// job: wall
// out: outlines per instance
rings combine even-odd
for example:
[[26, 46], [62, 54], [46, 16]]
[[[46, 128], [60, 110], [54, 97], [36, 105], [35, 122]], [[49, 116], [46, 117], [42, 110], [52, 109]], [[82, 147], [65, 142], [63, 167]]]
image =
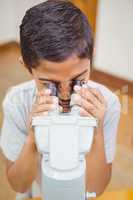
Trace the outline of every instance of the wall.
[[[129, 80], [133, 80], [133, 61], [132, 57], [133, 43], [132, 34], [133, 36], [133, 27], [132, 23], [133, 15], [132, 9], [133, 9], [133, 0], [109, 0], [111, 1], [103, 0], [99, 0], [99, 5], [97, 19], [96, 47], [96, 49], [94, 64], [97, 69]], [[41, 0], [30, 0], [26, 1], [10, 0], [5, 0], [1, 2], [0, 11], [0, 25], [1, 23], [0, 32], [0, 43], [7, 42], [11, 40], [19, 40], [19, 26], [26, 10], [33, 5], [43, 1]], [[85, 9], [90, 17], [90, 20], [94, 31], [95, 21], [93, 18], [95, 18], [96, 6], [96, 0], [89, 0], [82, 2], [78, 0], [72, 0], [77, 4]], [[90, 11], [94, 9], [93, 13]]]
[[1, 23], [0, 32], [0, 43], [4, 43], [13, 40], [19, 40], [19, 26], [24, 15], [26, 10], [34, 5], [44, 1], [45, 0], [28, 0], [24, 1], [12, 0], [5, 0], [1, 2], [0, 3], [0, 25]]
[[4, 42], [12, 40], [14, 37], [14, 16], [13, 12], [14, 8], [11, 0], [5, 0], [0, 2], [0, 43], [4, 43]]
[[96, 19], [97, 3], [99, 1], [95, 0], [71, 0], [74, 4], [80, 8], [88, 17], [90, 23], [93, 30], [94, 33], [95, 31]]
[[28, 0], [22, 1], [14, 0], [14, 4], [16, 20], [14, 21], [15, 23], [15, 27], [14, 34], [18, 41], [19, 39], [19, 26], [21, 23], [21, 22], [26, 10], [33, 6], [42, 2], [44, 2], [44, 0]]
[[111, 1], [103, 0], [99, 0], [99, 3], [97, 19], [97, 27], [96, 42], [95, 46], [96, 48], [94, 64], [96, 69], [115, 75], [123, 78], [129, 80], [133, 81], [133, 37], [133, 20], [132, 22], [133, 16], [133, 1], [131, 0], [109, 0]]

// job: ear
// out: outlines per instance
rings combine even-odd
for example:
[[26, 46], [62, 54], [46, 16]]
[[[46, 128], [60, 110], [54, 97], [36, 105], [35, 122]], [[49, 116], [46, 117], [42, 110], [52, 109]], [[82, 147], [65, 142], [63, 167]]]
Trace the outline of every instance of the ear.
[[18, 59], [18, 60], [22, 66], [23, 65], [27, 70], [28, 68], [28, 70], [32, 75], [32, 69], [27, 67], [24, 62], [22, 57], [21, 55]]
[[19, 62], [23, 65], [25, 65], [23, 59], [21, 55], [18, 59]]

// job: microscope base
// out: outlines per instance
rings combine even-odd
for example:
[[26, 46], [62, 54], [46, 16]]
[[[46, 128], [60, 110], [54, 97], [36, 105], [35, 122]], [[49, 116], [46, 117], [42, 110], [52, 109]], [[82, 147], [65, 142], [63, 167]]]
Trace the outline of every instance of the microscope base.
[[49, 200], [85, 200], [85, 175], [82, 175], [81, 177], [71, 180], [57, 180], [47, 177], [49, 176], [43, 175], [42, 178], [42, 192], [41, 190], [42, 195], [42, 199]]

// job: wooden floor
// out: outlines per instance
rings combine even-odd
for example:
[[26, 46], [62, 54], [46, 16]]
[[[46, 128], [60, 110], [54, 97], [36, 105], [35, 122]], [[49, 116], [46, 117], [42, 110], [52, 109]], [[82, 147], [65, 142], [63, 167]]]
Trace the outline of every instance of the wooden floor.
[[[133, 96], [127, 93], [123, 92], [123, 88], [120, 88], [112, 86], [113, 88], [120, 98], [121, 103], [123, 109], [122, 109], [120, 125], [118, 133], [118, 137], [117, 148], [116, 158], [113, 164], [113, 169], [112, 178], [110, 183], [106, 191], [116, 191], [125, 190], [133, 187]], [[9, 87], [18, 83], [22, 82], [31, 78], [27, 71], [19, 64], [18, 59], [20, 55], [19, 49], [16, 43], [11, 44], [0, 47], [0, 106], [5, 94], [5, 93]], [[2, 155], [0, 153], [0, 200], [13, 200], [15, 197], [15, 193], [11, 189], [9, 185], [5, 176], [5, 167]], [[124, 198], [123, 195], [119, 198], [110, 198], [108, 193], [104, 193], [105, 197], [100, 198], [99, 200], [127, 200], [127, 198]], [[97, 72], [97, 73], [94, 77], [97, 82], [97, 78], [110, 87], [111, 85], [104, 81], [101, 74]], [[128, 110], [125, 106], [128, 99]], [[0, 122], [1, 124], [2, 118], [0, 115]], [[1, 112], [1, 105], [0, 107], [0, 114]], [[125, 194], [124, 192], [120, 194]]]

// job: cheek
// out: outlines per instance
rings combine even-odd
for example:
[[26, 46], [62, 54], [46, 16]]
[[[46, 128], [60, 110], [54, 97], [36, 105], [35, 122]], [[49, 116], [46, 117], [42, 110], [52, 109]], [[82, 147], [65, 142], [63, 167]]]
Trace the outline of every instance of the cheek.
[[90, 78], [90, 73], [89, 70], [85, 77], [85, 81], [88, 81]]

